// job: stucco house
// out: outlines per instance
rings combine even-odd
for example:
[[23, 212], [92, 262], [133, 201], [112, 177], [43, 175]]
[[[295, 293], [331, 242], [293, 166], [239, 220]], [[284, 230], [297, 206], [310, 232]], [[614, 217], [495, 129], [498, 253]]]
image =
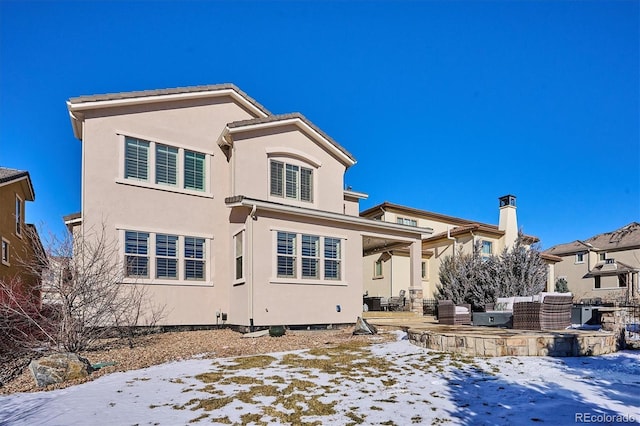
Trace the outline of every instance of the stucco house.
[[638, 279], [640, 271], [640, 223], [634, 222], [613, 231], [596, 235], [590, 238], [557, 245], [544, 252], [560, 257], [562, 261], [556, 265], [555, 274], [555, 279], [564, 278], [567, 282], [569, 289], [575, 296], [576, 300], [628, 301], [640, 297]]
[[362, 256], [367, 249], [392, 242], [403, 245], [411, 254], [409, 281], [416, 310], [421, 309], [420, 257], [422, 240], [432, 232], [428, 228], [382, 222], [359, 216], [359, 202], [366, 194], [344, 189], [344, 172], [356, 163], [354, 156], [300, 113], [274, 115], [233, 84], [203, 86], [77, 97], [67, 100], [74, 135], [82, 142], [82, 177], [81, 212], [67, 217], [66, 222], [75, 234], [90, 238], [94, 230], [103, 228], [119, 247], [119, 254], [126, 265], [123, 285], [143, 286], [154, 303], [165, 307], [164, 325], [208, 325], [224, 323], [240, 327], [353, 323], [362, 310], [363, 279]]
[[10, 168], [0, 167], [0, 236], [1, 246], [0, 269], [0, 280], [7, 284], [12, 283], [19, 287], [23, 294], [32, 296], [36, 300], [40, 300], [40, 274], [35, 272], [40, 270], [44, 251], [36, 227], [32, 224], [25, 223], [27, 202], [35, 201], [35, 193], [29, 172]]
[[[480, 243], [483, 256], [498, 255], [506, 248], [512, 247], [518, 236], [516, 197], [511, 194], [499, 198], [499, 216], [498, 225], [488, 224], [385, 202], [361, 212], [361, 216], [380, 221], [433, 229], [435, 234], [422, 239], [421, 268], [421, 279], [424, 298], [433, 298], [439, 279], [439, 268], [444, 258], [461, 250], [465, 253], [471, 253], [476, 243]], [[397, 245], [389, 245], [383, 247], [379, 246], [365, 252], [363, 259], [363, 270], [365, 282], [365, 290], [369, 295], [385, 297], [395, 296], [402, 290], [407, 290], [408, 258], [407, 250]], [[547, 288], [550, 292], [553, 287], [554, 264], [561, 259], [546, 254], [542, 256], [549, 268]], [[530, 245], [540, 241], [537, 237], [524, 235], [524, 244]]]

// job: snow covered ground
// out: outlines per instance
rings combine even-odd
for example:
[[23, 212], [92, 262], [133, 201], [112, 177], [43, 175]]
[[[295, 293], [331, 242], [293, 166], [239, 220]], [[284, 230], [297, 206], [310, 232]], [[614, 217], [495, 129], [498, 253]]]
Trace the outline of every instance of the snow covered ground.
[[347, 346], [326, 350], [299, 351], [241, 358], [188, 360], [161, 365], [141, 370], [111, 374], [81, 385], [56, 391], [0, 396], [0, 425], [172, 425], [201, 424], [298, 424], [305, 422], [320, 424], [415, 424], [506, 425], [537, 424], [560, 425], [581, 423], [615, 424], [640, 422], [640, 352], [623, 351], [615, 354], [596, 357], [569, 358], [508, 357], [485, 359], [448, 355], [412, 346], [399, 332], [399, 341], [367, 347]]

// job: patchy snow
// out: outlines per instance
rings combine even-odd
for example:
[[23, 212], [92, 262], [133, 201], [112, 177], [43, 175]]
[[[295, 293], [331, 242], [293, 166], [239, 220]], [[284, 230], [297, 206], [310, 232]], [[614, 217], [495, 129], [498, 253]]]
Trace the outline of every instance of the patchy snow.
[[335, 353], [298, 351], [251, 358], [258, 364], [243, 364], [240, 358], [187, 360], [123, 373], [114, 373], [84, 384], [56, 391], [19, 394], [0, 397], [0, 425], [177, 425], [199, 420], [194, 424], [248, 423], [259, 420], [271, 424], [287, 423], [295, 413], [296, 404], [304, 412], [298, 420], [326, 424], [344, 424], [361, 420], [363, 424], [423, 424], [500, 425], [542, 423], [557, 425], [585, 422], [608, 424], [640, 421], [640, 352], [627, 351], [596, 357], [564, 358], [528, 357], [472, 358], [445, 354], [413, 346], [400, 332], [398, 341]]

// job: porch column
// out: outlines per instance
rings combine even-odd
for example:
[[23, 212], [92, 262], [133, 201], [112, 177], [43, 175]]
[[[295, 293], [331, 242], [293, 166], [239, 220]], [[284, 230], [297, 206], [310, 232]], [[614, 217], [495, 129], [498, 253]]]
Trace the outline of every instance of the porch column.
[[415, 313], [421, 315], [423, 314], [423, 294], [421, 273], [422, 251], [422, 242], [420, 239], [411, 243], [410, 248], [410, 284], [409, 288], [410, 306], [410, 310]]

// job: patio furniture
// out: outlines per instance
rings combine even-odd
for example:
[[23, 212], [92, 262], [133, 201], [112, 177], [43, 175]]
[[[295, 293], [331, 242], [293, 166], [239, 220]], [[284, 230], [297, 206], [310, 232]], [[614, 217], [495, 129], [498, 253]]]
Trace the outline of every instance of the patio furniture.
[[400, 290], [398, 297], [390, 297], [388, 301], [388, 311], [403, 311], [409, 308], [406, 303], [405, 290]]
[[440, 300], [438, 303], [438, 320], [440, 324], [453, 325], [472, 325], [471, 316], [471, 304], [466, 304], [454, 305], [451, 300]]
[[572, 295], [544, 295], [541, 302], [518, 302], [514, 303], [513, 312], [513, 329], [540, 330], [552, 330], [565, 329], [571, 325]]
[[511, 311], [490, 311], [486, 312], [473, 312], [473, 326], [485, 326], [492, 327], [511, 328], [513, 315]]

